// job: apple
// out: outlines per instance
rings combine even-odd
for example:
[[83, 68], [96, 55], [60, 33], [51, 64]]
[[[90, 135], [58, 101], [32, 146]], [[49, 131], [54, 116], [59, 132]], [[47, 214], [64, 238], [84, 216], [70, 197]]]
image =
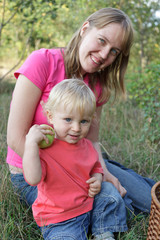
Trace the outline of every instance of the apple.
[[55, 134], [54, 129], [50, 126], [46, 124], [43, 124], [39, 126], [48, 127], [49, 127], [54, 134], [53, 135], [47, 134], [46, 135], [49, 141], [48, 145], [44, 139], [39, 143], [39, 147], [42, 148], [46, 148], [51, 146], [54, 140]]

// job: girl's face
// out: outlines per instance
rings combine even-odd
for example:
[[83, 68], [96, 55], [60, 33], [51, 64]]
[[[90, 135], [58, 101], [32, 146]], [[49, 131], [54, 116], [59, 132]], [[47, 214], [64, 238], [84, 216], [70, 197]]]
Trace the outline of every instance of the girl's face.
[[93, 73], [102, 69], [103, 69], [113, 63], [116, 58], [121, 51], [121, 49], [123, 38], [123, 31], [121, 25], [117, 23], [111, 23], [101, 29], [97, 29], [96, 27], [89, 29], [89, 22], [85, 22], [82, 27], [81, 32], [82, 41], [79, 50], [79, 56], [82, 69], [82, 76], [86, 73]]

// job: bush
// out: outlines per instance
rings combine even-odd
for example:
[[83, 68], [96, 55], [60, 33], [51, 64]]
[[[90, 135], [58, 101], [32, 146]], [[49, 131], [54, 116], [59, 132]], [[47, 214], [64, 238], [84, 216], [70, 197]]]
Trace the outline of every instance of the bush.
[[151, 143], [158, 143], [160, 139], [160, 127], [159, 123], [160, 111], [160, 85], [159, 87], [160, 81], [160, 64], [151, 64], [145, 68], [144, 72], [140, 73], [132, 74], [131, 78], [132, 82], [131, 80], [128, 85], [129, 97], [132, 101], [134, 105], [139, 107], [143, 110], [146, 121], [143, 127], [143, 133], [141, 140], [143, 141], [147, 138], [150, 142]]

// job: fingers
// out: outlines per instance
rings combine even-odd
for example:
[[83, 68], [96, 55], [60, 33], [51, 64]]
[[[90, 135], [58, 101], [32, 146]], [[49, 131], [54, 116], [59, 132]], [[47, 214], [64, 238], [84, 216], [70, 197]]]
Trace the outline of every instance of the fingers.
[[46, 125], [38, 125], [36, 124], [32, 126], [30, 130], [31, 131], [41, 132], [44, 136], [44, 140], [46, 138], [47, 139], [46, 135], [45, 137], [46, 134], [53, 135], [54, 134], [53, 130], [50, 126]]
[[101, 188], [101, 181], [100, 180], [95, 178], [96, 177], [92, 177], [85, 182], [89, 184], [89, 189], [88, 193], [89, 197], [93, 197], [100, 192]]
[[[127, 192], [126, 190], [121, 184], [117, 178], [116, 177], [116, 181], [115, 186], [119, 192], [122, 197], [124, 197]], [[114, 185], [114, 184], [113, 183], [113, 185]]]
[[121, 196], [124, 197], [125, 196], [127, 192], [126, 190], [122, 185], [120, 188], [120, 192], [119, 190]]
[[126, 195], [127, 191], [126, 190], [121, 184], [118, 179], [119, 178], [117, 178], [111, 174], [107, 172], [108, 173], [104, 175], [104, 181], [106, 181], [112, 183], [117, 189], [122, 197], [124, 197]]
[[26, 137], [27, 142], [30, 142], [40, 144], [38, 143], [42, 140], [45, 140], [46, 144], [47, 143], [48, 145], [49, 141], [46, 135], [47, 134], [53, 134], [51, 130], [50, 129], [45, 127], [45, 128], [39, 125], [36, 124], [32, 126], [29, 131]]
[[88, 192], [89, 197], [93, 197], [99, 193], [100, 191], [100, 189], [92, 189], [90, 188]]
[[53, 135], [54, 133], [53, 128], [48, 125], [44, 124], [40, 125], [36, 125], [41, 129], [41, 131], [45, 134]]
[[92, 177], [85, 182], [88, 183], [91, 190], [92, 189], [97, 189], [101, 188], [101, 181], [100, 180], [95, 178], [96, 177]]
[[90, 191], [88, 192], [88, 196], [92, 198], [96, 196], [95, 195], [98, 193], [92, 193], [94, 192]]
[[89, 184], [90, 184], [95, 182], [96, 180], [96, 178], [94, 177], [92, 177], [85, 182]]

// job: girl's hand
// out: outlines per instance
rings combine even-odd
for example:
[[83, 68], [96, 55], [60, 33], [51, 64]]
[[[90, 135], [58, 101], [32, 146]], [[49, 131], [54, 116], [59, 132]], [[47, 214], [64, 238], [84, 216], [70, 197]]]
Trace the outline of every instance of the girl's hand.
[[117, 178], [113, 175], [106, 169], [106, 171], [104, 171], [103, 181], [106, 181], [112, 183], [117, 189], [122, 197], [124, 197], [127, 192], [126, 190], [121, 184]]

